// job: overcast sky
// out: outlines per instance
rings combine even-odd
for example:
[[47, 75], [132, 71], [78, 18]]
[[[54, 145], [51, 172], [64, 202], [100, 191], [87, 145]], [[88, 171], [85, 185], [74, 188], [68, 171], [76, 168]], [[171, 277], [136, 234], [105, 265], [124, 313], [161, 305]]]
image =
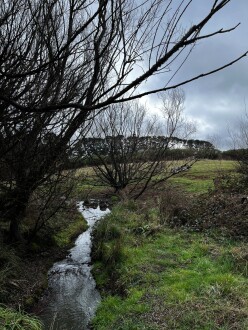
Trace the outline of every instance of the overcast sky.
[[[248, 56], [239, 62], [224, 70], [208, 77], [196, 81], [184, 86], [186, 96], [185, 109], [185, 114], [197, 122], [197, 132], [193, 138], [211, 140], [213, 136], [218, 148], [224, 149], [231, 148], [228, 130], [227, 127], [234, 131], [237, 127], [237, 123], [239, 119], [245, 111], [245, 103], [247, 103], [247, 112], [248, 110]], [[236, 30], [229, 33], [211, 38], [203, 41], [197, 45], [190, 59], [182, 68], [177, 78], [188, 78], [194, 75], [207, 71], [234, 59], [243, 53], [248, 50], [248, 0], [232, 0], [215, 19], [206, 27], [208, 32], [216, 30], [220, 28], [230, 28], [238, 23], [242, 23]], [[191, 24], [201, 17], [212, 2], [208, 0], [197, 0], [192, 10], [184, 19], [187, 24]], [[155, 103], [152, 96], [147, 101], [150, 105]], [[161, 77], [156, 77], [156, 79], [164, 79]]]

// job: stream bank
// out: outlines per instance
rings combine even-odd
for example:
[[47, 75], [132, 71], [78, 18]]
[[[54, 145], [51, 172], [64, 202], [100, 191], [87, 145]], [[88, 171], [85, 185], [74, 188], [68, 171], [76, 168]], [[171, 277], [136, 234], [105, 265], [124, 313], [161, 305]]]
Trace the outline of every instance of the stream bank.
[[121, 330], [125, 329], [146, 330], [168, 330], [209, 329], [213, 330], [222, 329], [248, 329], [248, 298], [247, 255], [248, 247], [247, 242], [232, 239], [214, 231], [198, 232], [182, 227], [171, 228], [168, 224], [161, 221], [161, 209], [155, 205], [151, 206], [143, 205], [129, 201], [113, 207], [111, 214], [100, 222], [94, 233], [94, 244], [92, 254], [94, 262], [94, 277], [102, 296], [101, 303], [92, 322], [94, 330]]
[[55, 229], [49, 228], [40, 235], [29, 245], [25, 244], [6, 244], [5, 241], [0, 241], [0, 303], [7, 307], [31, 313], [36, 313], [37, 309], [36, 304], [41, 295], [47, 287], [47, 272], [55, 262], [65, 257], [69, 248], [73, 246], [76, 237], [83, 231], [87, 229], [87, 225], [81, 214], [77, 211], [75, 206], [59, 214], [60, 226]]
[[38, 315], [40, 311], [40, 307], [38, 303], [48, 285], [47, 277], [47, 273], [54, 263], [65, 258], [68, 253], [68, 250], [74, 246], [76, 237], [89, 227], [83, 217], [76, 207], [76, 203], [73, 199], [67, 208], [58, 213], [51, 223], [53, 226], [38, 234], [37, 238], [30, 245], [22, 244], [14, 245], [7, 244], [0, 238], [0, 301], [1, 305], [6, 311], [2, 310], [0, 314], [0, 329], [2, 323], [7, 322], [8, 314], [16, 311], [20, 320], [20, 312], [25, 315], [33, 314]]
[[95, 287], [95, 282], [91, 274], [91, 234], [95, 223], [106, 214], [110, 212], [108, 208], [104, 207], [95, 203], [87, 203], [79, 202], [78, 208], [88, 224], [88, 229], [77, 237], [75, 245], [64, 260], [55, 263], [49, 272], [48, 281], [48, 288], [42, 300], [40, 317], [44, 324], [44, 329], [49, 329], [52, 324], [53, 329], [68, 330], [81, 330], [86, 329], [89, 322], [94, 315], [96, 309], [101, 299], [99, 294]]

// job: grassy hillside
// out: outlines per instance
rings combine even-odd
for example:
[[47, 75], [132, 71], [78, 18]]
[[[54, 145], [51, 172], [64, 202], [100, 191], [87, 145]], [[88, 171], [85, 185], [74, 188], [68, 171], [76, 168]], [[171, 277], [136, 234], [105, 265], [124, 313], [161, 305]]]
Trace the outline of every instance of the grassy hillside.
[[[213, 188], [214, 185], [213, 180], [215, 177], [232, 173], [235, 169], [236, 163], [235, 161], [219, 160], [209, 160], [205, 159], [197, 162], [187, 171], [176, 175], [167, 180], [177, 186], [182, 188], [188, 192], [193, 193], [204, 193]], [[109, 188], [96, 184], [96, 179], [94, 176], [94, 172], [92, 167], [85, 167], [77, 170], [77, 174], [79, 179], [77, 186], [77, 194], [80, 194], [84, 199], [86, 195], [87, 196], [92, 194], [95, 195], [112, 191]]]

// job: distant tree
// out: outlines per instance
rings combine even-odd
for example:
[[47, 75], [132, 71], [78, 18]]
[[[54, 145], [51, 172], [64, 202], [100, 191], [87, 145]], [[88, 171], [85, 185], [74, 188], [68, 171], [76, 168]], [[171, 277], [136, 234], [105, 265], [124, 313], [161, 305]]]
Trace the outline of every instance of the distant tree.
[[243, 157], [244, 159], [244, 155], [247, 151], [247, 150], [243, 148], [241, 149], [231, 149], [223, 151], [222, 152], [221, 154], [223, 159], [239, 161], [242, 161]]

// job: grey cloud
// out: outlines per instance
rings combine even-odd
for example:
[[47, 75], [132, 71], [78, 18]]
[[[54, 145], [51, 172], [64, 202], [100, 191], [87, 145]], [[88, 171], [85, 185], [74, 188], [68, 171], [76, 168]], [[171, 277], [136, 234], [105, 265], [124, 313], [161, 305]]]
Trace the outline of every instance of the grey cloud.
[[[219, 135], [220, 148], [227, 148], [231, 147], [227, 125], [232, 130], [237, 130], [237, 121], [241, 117], [245, 110], [245, 99], [248, 105], [248, 56], [239, 62], [224, 70], [215, 74], [193, 82], [183, 87], [186, 93], [185, 113], [188, 117], [194, 119], [198, 124], [198, 132], [196, 137], [200, 139], [206, 139], [210, 136]], [[189, 59], [177, 76], [174, 81], [179, 81], [207, 71], [215, 68], [237, 57], [248, 50], [248, 41], [247, 37], [248, 29], [248, 0], [233, 0], [223, 13], [208, 26], [207, 32], [213, 31], [221, 27], [226, 28], [233, 26], [238, 22], [241, 22], [241, 26], [234, 31], [227, 34], [220, 35], [210, 39], [200, 42], [195, 48]], [[188, 18], [188, 22], [196, 18], [206, 7], [210, 2], [201, 1], [201, 7], [196, 7], [192, 17]], [[166, 76], [158, 76], [152, 81], [156, 86], [164, 83]]]

